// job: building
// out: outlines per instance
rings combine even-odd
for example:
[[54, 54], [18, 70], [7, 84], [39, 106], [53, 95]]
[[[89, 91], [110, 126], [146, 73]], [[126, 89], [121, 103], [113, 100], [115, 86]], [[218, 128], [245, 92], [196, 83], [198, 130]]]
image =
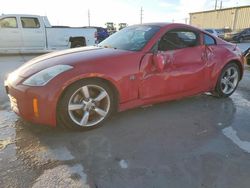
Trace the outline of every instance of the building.
[[214, 29], [228, 28], [233, 30], [237, 30], [241, 29], [248, 28], [250, 27], [250, 6], [242, 6], [240, 7], [236, 7], [221, 9], [207, 11], [190, 13], [190, 25], [192, 25], [201, 28], [216, 28]]

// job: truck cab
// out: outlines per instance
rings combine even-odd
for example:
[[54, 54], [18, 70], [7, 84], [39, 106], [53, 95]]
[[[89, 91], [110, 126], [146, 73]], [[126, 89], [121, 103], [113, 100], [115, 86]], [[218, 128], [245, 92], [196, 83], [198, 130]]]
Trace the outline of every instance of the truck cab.
[[45, 31], [45, 26], [42, 21], [43, 20], [38, 20], [42, 17], [40, 17], [29, 15], [18, 15], [20, 16], [14, 15], [10, 15], [6, 16], [3, 16], [0, 20], [0, 38], [1, 42], [0, 45], [0, 49], [19, 50], [24, 49], [43, 50], [46, 48]]
[[72, 47], [76, 47], [88, 45], [94, 45], [96, 41], [95, 35], [97, 30], [93, 28], [85, 28], [81, 27], [77, 28], [73, 28], [66, 26], [55, 27], [51, 26], [47, 18], [48, 17], [44, 17], [35, 15], [22, 15], [11, 14], [7, 15], [0, 16], [0, 53], [24, 53], [43, 52], [64, 49]]

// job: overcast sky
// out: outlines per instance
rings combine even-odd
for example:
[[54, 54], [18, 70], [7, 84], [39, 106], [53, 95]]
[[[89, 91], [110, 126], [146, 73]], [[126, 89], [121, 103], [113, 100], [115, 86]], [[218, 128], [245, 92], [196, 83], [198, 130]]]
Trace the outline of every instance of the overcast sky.
[[[178, 22], [185, 23], [185, 18], [189, 17], [188, 13], [193, 12], [214, 9], [215, 4], [215, 0], [69, 0], [0, 0], [0, 14], [33, 14], [47, 16], [49, 19], [52, 25], [84, 26], [88, 25], [88, 10], [90, 10], [90, 15], [91, 25], [100, 26], [104, 26], [105, 22], [114, 22], [116, 23], [125, 22], [130, 25], [140, 23], [140, 10], [143, 6], [143, 22]], [[223, 8], [234, 6], [250, 5], [250, 0], [223, 0]], [[220, 6], [220, 0], [218, 0], [218, 9]]]

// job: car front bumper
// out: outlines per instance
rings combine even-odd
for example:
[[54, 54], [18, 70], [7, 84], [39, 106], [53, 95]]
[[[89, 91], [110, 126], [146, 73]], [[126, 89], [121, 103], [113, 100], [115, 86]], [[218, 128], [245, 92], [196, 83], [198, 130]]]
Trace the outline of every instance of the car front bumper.
[[9, 98], [10, 99], [11, 107], [14, 112], [25, 120], [33, 123], [40, 124], [49, 125], [55, 127], [56, 125], [56, 106], [57, 102], [53, 96], [55, 94], [52, 89], [51, 91], [49, 88], [39, 87], [31, 87], [25, 86], [21, 84], [14, 85], [9, 83], [5, 80], [5, 88]]

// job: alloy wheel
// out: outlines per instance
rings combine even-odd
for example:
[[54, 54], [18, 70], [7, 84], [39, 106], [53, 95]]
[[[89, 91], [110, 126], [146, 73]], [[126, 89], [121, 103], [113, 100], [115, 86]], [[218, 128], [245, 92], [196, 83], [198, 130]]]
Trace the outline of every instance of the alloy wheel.
[[103, 88], [99, 86], [95, 85], [85, 85], [74, 92], [70, 99], [68, 103], [68, 113], [72, 121], [76, 123], [78, 125], [82, 127], [90, 127], [95, 125], [102, 121], [107, 115], [110, 109], [110, 98], [107, 91]]
[[238, 71], [236, 67], [230, 66], [224, 73], [221, 80], [221, 89], [223, 93], [227, 95], [228, 94], [229, 94], [234, 91], [237, 86], [239, 79], [239, 75]]

